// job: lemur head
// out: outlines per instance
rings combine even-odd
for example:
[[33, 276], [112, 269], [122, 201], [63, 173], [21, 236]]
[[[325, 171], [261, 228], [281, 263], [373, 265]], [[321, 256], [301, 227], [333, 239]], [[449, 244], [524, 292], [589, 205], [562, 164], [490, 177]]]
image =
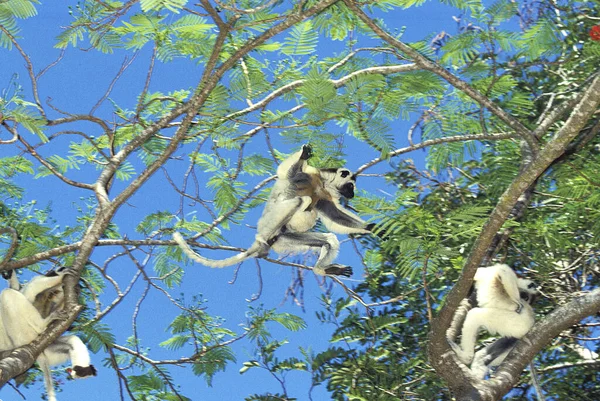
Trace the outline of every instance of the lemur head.
[[533, 304], [539, 295], [538, 287], [536, 283], [529, 279], [518, 278], [518, 283], [517, 283], [519, 290], [520, 298], [524, 301], [530, 304]]
[[344, 168], [329, 168], [325, 169], [319, 169], [326, 186], [336, 190], [340, 197], [348, 199], [354, 198], [355, 194], [356, 176], [349, 170]]

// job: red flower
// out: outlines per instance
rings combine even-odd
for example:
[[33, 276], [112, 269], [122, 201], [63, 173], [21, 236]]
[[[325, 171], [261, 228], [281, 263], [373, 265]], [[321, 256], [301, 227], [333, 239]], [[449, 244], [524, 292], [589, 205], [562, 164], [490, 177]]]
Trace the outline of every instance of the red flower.
[[590, 29], [589, 33], [591, 40], [598, 41], [600, 41], [600, 25], [596, 25]]

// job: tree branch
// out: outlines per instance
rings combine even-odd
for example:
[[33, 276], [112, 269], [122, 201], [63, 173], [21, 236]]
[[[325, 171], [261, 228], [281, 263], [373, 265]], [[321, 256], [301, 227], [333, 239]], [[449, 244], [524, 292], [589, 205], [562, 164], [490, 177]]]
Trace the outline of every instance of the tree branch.
[[[180, 142], [185, 138], [186, 133], [198, 110], [204, 103], [223, 75], [242, 57], [262, 43], [295, 24], [322, 11], [339, 0], [325, 0], [302, 12], [296, 12], [279, 24], [267, 30], [241, 47], [218, 68], [213, 71], [220, 55], [219, 39], [223, 44], [228, 31], [220, 32], [215, 46], [196, 92], [187, 104], [177, 107], [158, 121], [145, 129], [114, 156], [102, 171], [93, 187], [100, 205], [96, 210], [96, 214], [78, 247], [78, 253], [72, 265], [73, 275], [67, 275], [64, 280], [65, 292], [65, 311], [68, 317], [54, 323], [31, 344], [15, 351], [13, 356], [2, 361], [0, 365], [0, 386], [13, 377], [28, 368], [39, 353], [65, 330], [75, 319], [82, 307], [77, 304], [77, 296], [73, 290], [86, 263], [119, 207], [137, 191], [160, 166], [164, 164], [178, 147]], [[124, 190], [112, 202], [108, 199], [107, 184], [119, 166], [131, 153], [135, 151], [153, 135], [183, 113], [186, 114], [181, 125], [175, 134], [171, 142], [153, 164], [147, 168]]]
[[518, 342], [505, 361], [498, 369], [494, 378], [486, 382], [486, 386], [480, 389], [484, 396], [494, 400], [499, 399], [517, 384], [521, 373], [538, 352], [542, 350], [549, 342], [563, 331], [576, 324], [584, 318], [600, 311], [600, 288], [587, 294], [576, 298], [556, 309], [533, 327], [527, 335]]
[[416, 150], [435, 145], [445, 143], [468, 141], [476, 140], [480, 141], [493, 140], [498, 140], [511, 139], [515, 137], [515, 133], [503, 133], [499, 134], [484, 134], [460, 135], [434, 139], [424, 141], [424, 142], [395, 150], [387, 154], [386, 159], [379, 157], [374, 159], [369, 162], [364, 164], [357, 169], [355, 173], [360, 174], [365, 170], [381, 162], [393, 157]]
[[548, 167], [555, 160], [561, 156], [572, 140], [576, 137], [592, 116], [600, 103], [600, 77], [596, 77], [584, 93], [580, 101], [564, 125], [555, 136], [520, 173], [502, 195], [475, 242], [458, 281], [446, 298], [445, 303], [432, 325], [429, 337], [429, 359], [435, 369], [456, 393], [471, 393], [474, 389], [465, 375], [454, 373], [459, 371], [449, 346], [445, 339], [445, 332], [450, 325], [455, 311], [461, 301], [465, 298], [470, 287], [477, 268], [484, 257], [497, 232], [508, 218], [519, 198]]
[[[337, 80], [333, 79], [329, 81], [334, 85], [335, 88], [340, 88], [353, 78], [360, 75], [376, 74], [380, 74], [384, 75], [419, 70], [421, 67], [416, 64], [400, 64], [402, 65], [383, 66], [371, 67], [355, 71]], [[242, 110], [230, 114], [223, 118], [226, 120], [230, 120], [259, 109], [265, 106], [272, 101], [277, 98], [303, 85], [306, 81], [305, 79], [301, 79], [289, 83], [275, 90], [261, 100]]]
[[463, 92], [486, 108], [513, 129], [528, 145], [533, 153], [537, 153], [539, 146], [536, 139], [530, 130], [523, 125], [515, 118], [494, 103], [487, 97], [476, 90], [467, 83], [454, 75], [438, 64], [430, 60], [411, 47], [395, 38], [380, 27], [360, 9], [355, 0], [343, 0], [346, 6], [364, 23], [376, 34], [385, 41], [395, 48], [406, 54], [419, 66], [440, 76], [457, 89]]

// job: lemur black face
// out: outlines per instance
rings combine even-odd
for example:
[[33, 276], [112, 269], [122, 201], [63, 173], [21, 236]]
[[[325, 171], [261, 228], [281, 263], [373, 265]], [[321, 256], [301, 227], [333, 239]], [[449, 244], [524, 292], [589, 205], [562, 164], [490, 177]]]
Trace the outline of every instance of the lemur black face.
[[353, 182], [346, 182], [340, 189], [339, 187], [339, 192], [344, 198], [349, 199], [353, 198], [355, 195], [354, 191], [354, 187], [355, 187]]
[[537, 294], [535, 293], [530, 292], [521, 290], [519, 293], [521, 299], [531, 305], [532, 304], [534, 303], [537, 297]]

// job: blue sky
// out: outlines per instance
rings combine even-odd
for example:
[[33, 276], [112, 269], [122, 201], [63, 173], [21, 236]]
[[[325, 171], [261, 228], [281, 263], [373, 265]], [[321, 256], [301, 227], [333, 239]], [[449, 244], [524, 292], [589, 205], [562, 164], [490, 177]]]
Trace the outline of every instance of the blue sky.
[[[118, 51], [111, 55], [68, 48], [62, 61], [40, 80], [40, 97], [44, 103], [49, 96], [54, 107], [74, 113], [87, 113], [105, 92], [128, 52]], [[209, 313], [224, 317], [227, 328], [241, 332], [237, 325], [244, 320], [249, 299], [259, 290], [255, 262], [251, 260], [244, 263], [234, 284], [229, 284], [233, 277], [234, 268], [212, 269], [197, 265], [187, 265], [184, 285], [170, 292], [176, 297], [183, 292], [188, 300], [197, 293], [206, 299]], [[259, 302], [266, 308], [274, 308], [299, 315], [309, 322], [310, 329], [293, 334], [272, 325], [276, 339], [290, 338], [290, 344], [282, 348], [280, 357], [297, 355], [297, 347], [312, 348], [316, 353], [326, 349], [332, 328], [315, 323], [314, 313], [319, 309], [319, 298], [323, 290], [318, 284], [318, 279], [307, 274], [305, 293], [305, 312], [289, 301], [282, 303], [285, 291], [292, 279], [291, 268], [262, 262], [263, 289]], [[172, 368], [171, 372], [181, 386], [183, 394], [195, 400], [240, 400], [253, 392], [280, 391], [278, 383], [267, 374], [255, 369], [239, 376], [242, 362], [252, 358], [253, 349], [246, 341], [235, 344], [238, 363], [215, 377], [212, 388], [207, 387], [204, 380], [192, 375], [189, 368]], [[56, 37], [71, 20], [67, 6], [74, 5], [73, 1], [43, 1], [38, 7], [39, 16], [20, 22], [21, 30], [19, 43], [31, 58], [37, 72], [57, 58], [60, 53], [54, 46]], [[25, 176], [21, 184], [26, 187], [25, 201], [36, 200], [40, 208], [51, 204], [54, 218], [60, 226], [74, 225], [77, 205], [84, 205], [89, 194], [66, 186], [53, 178], [34, 180]], [[388, 27], [399, 29], [406, 27], [404, 38], [408, 43], [442, 31], [453, 32], [456, 26], [447, 6], [434, 2], [421, 7], [378, 15], [384, 18]], [[177, 210], [180, 198], [165, 186], [164, 177], [160, 171], [117, 214], [116, 221], [131, 238], [137, 238], [132, 228], [149, 212], [157, 210]], [[155, 359], [180, 356], [156, 346], [170, 336], [163, 329], [178, 311], [162, 295], [155, 292], [141, 305], [138, 319], [139, 331], [145, 346], [151, 346], [150, 356]], [[66, 383], [58, 395], [59, 400], [111, 400], [119, 397], [118, 382], [114, 372], [101, 366], [105, 356], [102, 352], [92, 356], [100, 376], [87, 380]], [[157, 63], [150, 90], [166, 92], [191, 87], [198, 82], [202, 70], [187, 60], [177, 60], [167, 64]], [[142, 50], [110, 94], [110, 99], [121, 106], [133, 108], [144, 83], [151, 49], [147, 47]], [[111, 327], [121, 345], [132, 333], [131, 316], [143, 287], [140, 280], [131, 295], [105, 320]], [[31, 99], [29, 82], [23, 60], [15, 50], [0, 49], [0, 89], [6, 88], [15, 72], [28, 100]], [[365, 150], [356, 140], [348, 137], [345, 143], [349, 169], [354, 169], [378, 155], [374, 152]], [[300, 400], [307, 399], [310, 378], [308, 374], [294, 373], [288, 375], [288, 393]], [[344, 241], [338, 262], [355, 266], [355, 274], [351, 280], [360, 281], [362, 273], [360, 262], [350, 243]], [[243, 228], [224, 233], [230, 245], [245, 247], [252, 241], [252, 230]], [[124, 288], [136, 268], [124, 258], [110, 269]], [[343, 46], [322, 38], [319, 48], [319, 57], [342, 51]], [[359, 188], [369, 191], [381, 191], [382, 179], [365, 177], [359, 179]], [[394, 125], [398, 146], [404, 146], [409, 122], [399, 121]], [[21, 399], [14, 390], [6, 385], [0, 392], [0, 399], [4, 401]], [[45, 155], [63, 148], [70, 139], [66, 137], [44, 148]], [[300, 147], [299, 143], [292, 146], [275, 139], [274, 147], [283, 152], [290, 152]], [[43, 391], [40, 383], [29, 390], [21, 390], [30, 399], [35, 399]], [[92, 178], [90, 171], [83, 170], [69, 176], [89, 182]], [[186, 166], [185, 162], [171, 161], [168, 168], [181, 173]], [[322, 387], [313, 391], [313, 400], [327, 399], [327, 393]], [[98, 111], [97, 115], [108, 115], [113, 108], [107, 100]], [[0, 147], [0, 156], [15, 154], [15, 146]], [[108, 250], [96, 250], [94, 260], [103, 261], [102, 256], [113, 254]], [[96, 128], [89, 125], [81, 124], [76, 127], [93, 135]], [[423, 153], [415, 152], [404, 157], [422, 162]], [[384, 172], [390, 167], [383, 164], [367, 173]], [[193, 213], [196, 208], [185, 207], [185, 213]], [[31, 134], [27, 139], [35, 144], [36, 138]], [[230, 256], [222, 252], [211, 256]]]

